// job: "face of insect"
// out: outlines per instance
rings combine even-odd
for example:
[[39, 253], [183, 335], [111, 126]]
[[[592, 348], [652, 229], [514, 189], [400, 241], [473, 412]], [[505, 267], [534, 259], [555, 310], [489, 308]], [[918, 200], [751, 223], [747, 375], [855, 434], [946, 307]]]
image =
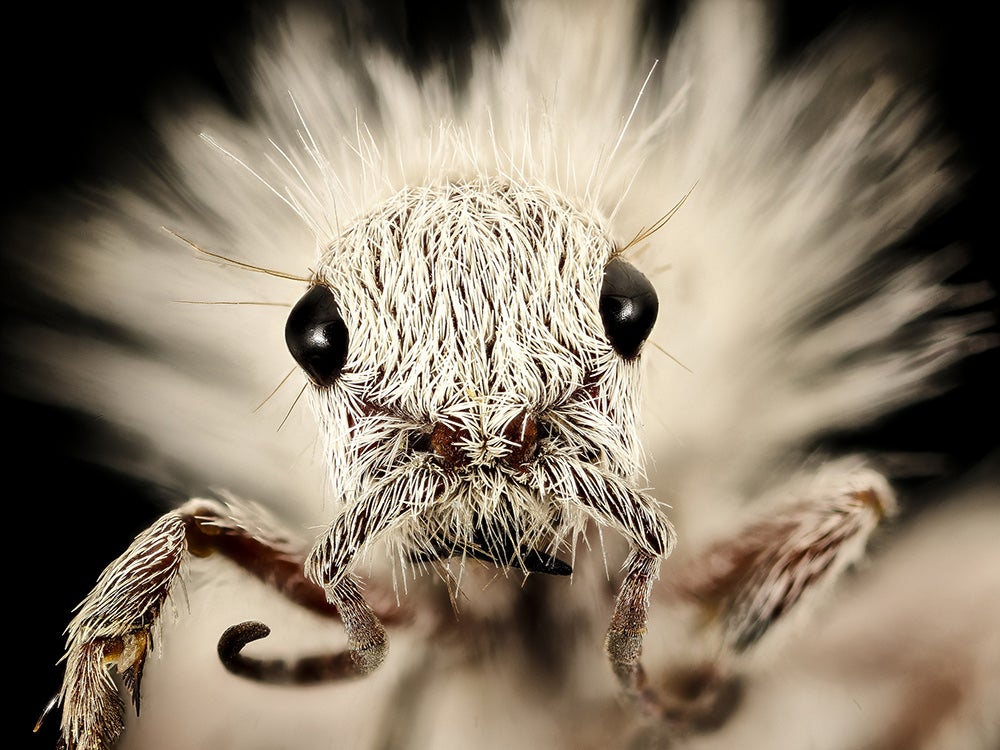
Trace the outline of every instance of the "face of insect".
[[[578, 500], [580, 495], [602, 491], [600, 477], [630, 482], [641, 468], [636, 425], [640, 371], [636, 356], [656, 317], [656, 296], [645, 277], [615, 255], [616, 247], [598, 218], [548, 190], [495, 180], [404, 190], [343, 233], [323, 257], [312, 287], [291, 314], [286, 331], [290, 349], [309, 377], [335, 489], [349, 509], [390, 481], [418, 495], [397, 499], [412, 510], [397, 523], [384, 524], [403, 559], [434, 559], [466, 554], [545, 573], [570, 571], [550, 556], [593, 515]], [[595, 486], [580, 487], [582, 468]], [[400, 479], [417, 475], [421, 480], [407, 484]]]

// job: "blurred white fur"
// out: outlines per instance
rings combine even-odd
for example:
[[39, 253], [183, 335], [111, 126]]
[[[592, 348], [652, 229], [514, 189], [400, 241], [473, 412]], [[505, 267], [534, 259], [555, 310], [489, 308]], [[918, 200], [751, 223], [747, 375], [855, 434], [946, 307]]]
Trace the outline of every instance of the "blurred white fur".
[[[930, 392], [930, 377], [961, 356], [978, 321], [968, 317], [925, 325], [920, 336], [899, 335], [921, 315], [950, 307], [955, 294], [940, 283], [949, 268], [943, 256], [899, 266], [867, 263], [952, 194], [957, 180], [946, 167], [950, 145], [926, 136], [925, 101], [909, 82], [895, 78], [878, 38], [845, 35], [790, 70], [772, 68], [767, 7], [762, 3], [708, 0], [694, 4], [669, 44], [644, 39], [633, 2], [512, 2], [510, 35], [500, 56], [480, 49], [465, 93], [456, 97], [438, 70], [416, 79], [385, 50], [350, 48], [337, 30], [303, 10], [276, 20], [256, 51], [249, 121], [238, 122], [207, 101], [163, 114], [161, 134], [173, 163], [168, 176], [108, 194], [100, 211], [52, 230], [54, 251], [33, 269], [45, 292], [129, 331], [152, 347], [143, 352], [39, 329], [24, 332], [42, 378], [25, 378], [36, 396], [91, 410], [150, 441], [165, 471], [257, 500], [314, 529], [332, 515], [310, 413], [299, 405], [278, 430], [302, 383], [298, 373], [258, 410], [254, 409], [293, 367], [283, 343], [285, 308], [182, 304], [178, 300], [295, 303], [302, 285], [202, 260], [164, 227], [210, 250], [258, 266], [302, 275], [343, 228], [406, 185], [503, 173], [556, 188], [605, 216], [623, 245], [687, 195], [679, 211], [630, 257], [658, 288], [662, 313], [652, 338], [689, 369], [646, 347], [648, 399], [644, 436], [650, 487], [674, 508], [679, 558], [732, 527], [749, 501], [778, 494], [813, 471], [813, 443], [832, 430], [857, 426]], [[599, 649], [608, 612], [599, 604], [605, 564], [598, 549], [579, 552], [575, 581], [549, 587], [581, 636], [568, 646], [578, 677], [555, 689], [524, 684], [518, 662], [504, 659], [505, 640], [474, 658], [425, 641], [429, 623], [393, 634], [392, 657], [366, 680], [302, 691], [258, 686], [225, 676], [214, 655], [215, 636], [238, 619], [259, 617], [260, 607], [283, 612], [283, 643], [323, 649], [330, 629], [234, 574], [213, 572], [209, 584], [193, 584], [176, 626], [169, 626], [144, 683], [143, 720], [127, 732], [123, 747], [624, 747], [638, 731], [655, 748], [661, 740], [616, 700], [616, 685]], [[1000, 696], [1000, 560], [995, 496], [914, 527], [829, 606], [824, 617], [761, 665], [751, 664], [747, 703], [722, 731], [677, 744], [693, 748], [995, 747]], [[486, 580], [469, 620], [501, 628], [517, 582]], [[664, 605], [653, 608], [649, 653], [684, 653], [686, 632]], [[910, 707], [925, 700], [942, 707], [941, 718], [909, 737]], [[616, 540], [605, 539], [610, 567], [620, 562]], [[394, 722], [408, 740], [391, 739]], [[849, 310], [827, 315], [850, 297]]]

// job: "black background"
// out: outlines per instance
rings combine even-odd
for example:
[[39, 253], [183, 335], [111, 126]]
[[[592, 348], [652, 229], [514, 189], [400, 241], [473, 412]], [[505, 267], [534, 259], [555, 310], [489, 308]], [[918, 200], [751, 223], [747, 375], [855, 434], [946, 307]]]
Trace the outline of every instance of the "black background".
[[[59, 190], [113, 175], [122, 154], [142, 149], [147, 104], [159, 92], [190, 79], [226, 95], [219, 62], [236, 51], [250, 26], [251, 10], [247, 2], [176, 2], [166, 5], [79, 4], [57, 9], [44, 3], [22, 6], [5, 20], [0, 72], [5, 108], [0, 116], [4, 223], [34, 209], [40, 201], [58, 200]], [[143, 485], [78, 461], [73, 453], [97, 428], [95, 420], [3, 396], [6, 479], [6, 578], [13, 583], [4, 609], [9, 693], [15, 696], [3, 734], [17, 747], [53, 747], [56, 719], [40, 735], [30, 736], [31, 724], [59, 684], [62, 631], [73, 607], [89, 589], [101, 570], [161, 510]], [[934, 249], [956, 241], [970, 250], [971, 260], [960, 279], [987, 279], [1000, 288], [992, 228], [996, 121], [987, 112], [996, 94], [995, 33], [975, 2], [789, 2], [782, 8], [782, 54], [792, 58], [813, 39], [844, 21], [861, 23], [890, 14], [918, 36], [926, 56], [921, 79], [937, 95], [943, 126], [961, 137], [960, 159], [975, 170], [964, 199], [911, 237], [913, 247]], [[865, 433], [841, 437], [844, 443], [938, 452], [946, 459], [946, 480], [996, 454], [998, 358], [994, 351], [972, 357], [951, 374], [955, 387], [941, 397], [911, 409]], [[407, 3], [382, 0], [372, 13], [387, 42], [419, 63], [442, 42], [458, 51], [469, 29], [499, 17], [492, 3], [475, 3], [470, 17], [464, 3]], [[17, 281], [3, 264], [3, 317], [25, 314]], [[914, 503], [941, 478], [931, 478], [913, 483]]]

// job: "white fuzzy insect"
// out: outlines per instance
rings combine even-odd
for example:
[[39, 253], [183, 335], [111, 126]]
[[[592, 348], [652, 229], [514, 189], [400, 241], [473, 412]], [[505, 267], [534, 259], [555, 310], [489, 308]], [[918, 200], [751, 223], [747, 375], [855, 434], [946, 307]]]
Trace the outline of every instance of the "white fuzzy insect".
[[[695, 5], [669, 44], [646, 32], [639, 3], [511, 2], [509, 35], [501, 52], [481, 48], [460, 88], [439, 69], [416, 77], [387, 52], [359, 43], [308, 10], [292, 8], [259, 46], [249, 119], [238, 122], [206, 105], [164, 120], [162, 135], [172, 161], [169, 181], [108, 194], [102, 211], [58, 232], [55, 256], [31, 272], [39, 287], [152, 343], [153, 353], [95, 340], [67, 363], [64, 338], [50, 330], [31, 330], [29, 359], [47, 371], [40, 394], [92, 410], [154, 441], [156, 452], [218, 491], [167, 513], [107, 568], [69, 626], [61, 726], [66, 748], [153, 747], [610, 747], [633, 746], [889, 747], [909, 736], [931, 748], [948, 738], [985, 749], [1000, 736], [987, 709], [1000, 687], [981, 664], [961, 674], [969, 693], [918, 734], [899, 697], [843, 679], [881, 715], [844, 722], [838, 707], [801, 709], [802, 720], [776, 727], [773, 703], [794, 690], [759, 680], [754, 656], [796, 670], [772, 632], [792, 632], [865, 549], [870, 534], [897, 506], [887, 480], [858, 456], [826, 461], [811, 454], [820, 436], [863, 423], [927, 393], [929, 378], [957, 359], [982, 320], [969, 316], [920, 323], [921, 337], [900, 335], [956, 300], [937, 258], [873, 272], [871, 263], [954, 188], [947, 145], [926, 135], [924, 100], [886, 72], [863, 34], [827, 50], [809, 66], [773, 77], [767, 70], [767, 12], [756, 3], [709, 0]], [[280, 658], [253, 649], [275, 621], [287, 627]], [[215, 564], [218, 557], [236, 562], [286, 601]], [[989, 665], [1000, 664], [995, 636], [970, 635]], [[303, 374], [253, 410], [289, 369], [288, 349]], [[299, 408], [274, 432], [303, 387], [320, 437]], [[218, 685], [210, 703], [169, 684], [196, 685]], [[976, 591], [995, 590], [995, 552]], [[138, 710], [138, 720], [120, 702], [116, 671]], [[837, 703], [806, 679], [801, 695]], [[180, 301], [269, 303], [221, 307]]]

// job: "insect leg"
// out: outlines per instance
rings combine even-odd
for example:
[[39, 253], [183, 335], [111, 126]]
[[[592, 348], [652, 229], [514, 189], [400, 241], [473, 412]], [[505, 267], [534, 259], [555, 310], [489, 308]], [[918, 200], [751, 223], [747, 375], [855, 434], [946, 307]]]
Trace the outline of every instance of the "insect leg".
[[896, 499], [886, 479], [860, 462], [845, 459], [826, 466], [822, 471], [785, 488], [788, 499], [762, 512], [675, 567], [666, 586], [659, 592], [672, 606], [685, 602], [697, 608], [705, 645], [712, 644], [700, 663], [676, 665], [656, 679], [664, 722], [683, 732], [714, 730], [723, 725], [740, 705], [743, 687], [739, 668], [740, 656], [755, 647], [762, 638], [780, 642], [782, 629], [788, 637], [808, 630], [782, 627], [791, 619], [801, 624], [849, 566], [863, 556], [868, 540], [883, 519], [896, 513]]
[[658, 574], [661, 559], [634, 548], [625, 562], [625, 576], [616, 600], [614, 611], [605, 641], [605, 649], [610, 659], [612, 667], [620, 683], [628, 695], [645, 703], [657, 704], [647, 688], [646, 673], [640, 661], [652, 587]]
[[661, 561], [672, 552], [676, 537], [675, 531], [655, 500], [591, 465], [577, 462], [544, 460], [539, 462], [543, 482], [563, 496], [572, 495], [601, 523], [617, 529], [629, 539], [632, 549], [624, 565], [625, 576], [616, 601], [614, 612], [605, 641], [605, 648], [617, 678], [629, 696], [640, 701], [649, 710], [659, 712], [659, 701], [647, 685], [645, 672], [640, 661], [652, 587], [658, 576]]
[[60, 693], [62, 742], [66, 749], [104, 750], [111, 747], [124, 728], [124, 706], [109, 670], [114, 669], [120, 674], [138, 714], [140, 706], [140, 684], [146, 659], [151, 648], [163, 605], [179, 578], [190, 555], [203, 557], [217, 552], [227, 557], [293, 601], [316, 612], [333, 617], [340, 616], [336, 607], [328, 602], [322, 590], [303, 576], [304, 545], [282, 530], [275, 521], [250, 505], [228, 497], [226, 502], [196, 499], [165, 515], [136, 537], [128, 549], [105, 569], [68, 627], [66, 667]]
[[789, 488], [789, 493], [795, 500], [741, 527], [729, 537], [714, 542], [679, 569], [673, 577], [669, 590], [674, 597], [696, 604], [702, 610], [706, 627], [719, 627], [726, 650], [734, 656], [748, 650], [791, 614], [805, 609], [833, 587], [845, 570], [863, 556], [868, 540], [884, 518], [893, 516], [897, 511], [896, 499], [885, 477], [863, 466], [843, 469], [835, 463], [803, 487]]
[[445, 480], [432, 464], [413, 462], [386, 477], [355, 503], [348, 506], [333, 522], [311, 552], [306, 564], [306, 575], [325, 590], [327, 598], [339, 610], [348, 638], [348, 645], [355, 674], [367, 674], [381, 665], [388, 651], [387, 637], [379, 616], [366, 601], [357, 581], [349, 574], [357, 556], [366, 546], [410, 517], [416, 516], [438, 496]]
[[[298, 657], [294, 659], [261, 659], [244, 655], [241, 650], [250, 643], [268, 636], [271, 630], [263, 623], [252, 621], [243, 622], [228, 628], [219, 639], [218, 652], [220, 659], [229, 671], [235, 674], [269, 684], [289, 684], [304, 685], [343, 679], [363, 675], [373, 671], [384, 659], [387, 649], [387, 640], [382, 620], [365, 600], [353, 579], [345, 579], [339, 587], [338, 600], [339, 613], [348, 635], [348, 650]], [[330, 603], [330, 609], [338, 610]]]

